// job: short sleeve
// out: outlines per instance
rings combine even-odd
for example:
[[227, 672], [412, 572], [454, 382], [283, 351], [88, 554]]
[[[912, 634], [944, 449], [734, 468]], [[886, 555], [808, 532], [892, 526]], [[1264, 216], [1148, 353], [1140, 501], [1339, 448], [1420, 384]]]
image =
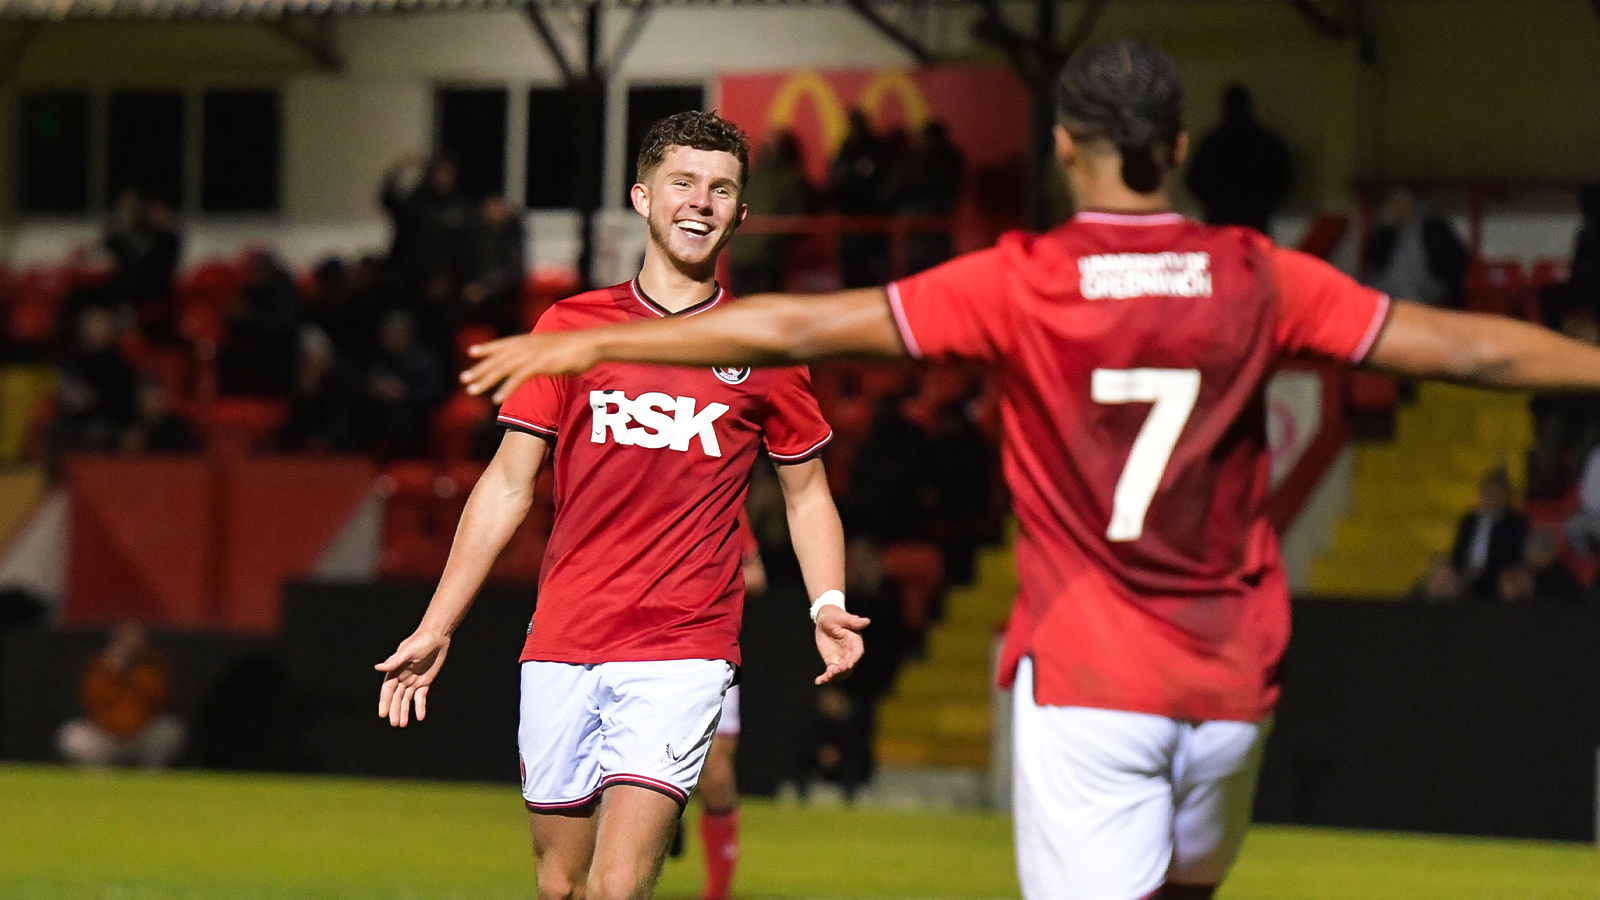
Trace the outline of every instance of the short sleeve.
[[1386, 294], [1364, 286], [1326, 262], [1299, 251], [1273, 247], [1268, 250], [1281, 301], [1281, 315], [1277, 336], [1279, 346], [1286, 354], [1309, 353], [1358, 364], [1366, 357], [1387, 319], [1391, 300]]
[[952, 356], [990, 362], [1004, 355], [1009, 344], [1007, 281], [1003, 269], [1000, 247], [963, 255], [931, 269], [888, 285], [889, 304], [902, 340], [909, 354], [915, 358], [944, 359]]
[[793, 367], [777, 371], [773, 386], [768, 396], [769, 414], [763, 425], [764, 441], [769, 456], [776, 464], [795, 464], [815, 458], [832, 439], [831, 428], [823, 417], [812, 390], [808, 368]]
[[[498, 424], [548, 438], [554, 438], [559, 430], [560, 414], [566, 400], [571, 380], [569, 376], [535, 376], [522, 383], [502, 405], [497, 417]], [[541, 316], [532, 332], [541, 333], [568, 330], [560, 325], [557, 316], [552, 315], [556, 306]]]

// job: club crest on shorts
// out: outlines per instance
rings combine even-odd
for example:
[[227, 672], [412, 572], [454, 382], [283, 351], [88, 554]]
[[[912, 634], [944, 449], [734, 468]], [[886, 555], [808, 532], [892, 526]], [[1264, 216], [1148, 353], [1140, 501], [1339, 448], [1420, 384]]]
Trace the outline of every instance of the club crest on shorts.
[[713, 367], [712, 372], [723, 382], [730, 385], [737, 385], [743, 383], [751, 374], [751, 367]]

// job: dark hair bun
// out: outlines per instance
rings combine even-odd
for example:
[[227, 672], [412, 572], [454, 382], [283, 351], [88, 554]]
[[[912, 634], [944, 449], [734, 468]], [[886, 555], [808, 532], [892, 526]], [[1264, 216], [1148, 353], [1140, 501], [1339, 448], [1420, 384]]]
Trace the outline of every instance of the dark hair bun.
[[1062, 124], [1077, 136], [1106, 139], [1119, 149], [1123, 159], [1123, 178], [1130, 188], [1145, 194], [1158, 188], [1163, 171], [1171, 165], [1172, 144], [1182, 127], [1184, 89], [1172, 62], [1163, 51], [1139, 39], [1124, 39], [1113, 43], [1090, 46], [1075, 54], [1062, 69], [1057, 86], [1057, 115]]

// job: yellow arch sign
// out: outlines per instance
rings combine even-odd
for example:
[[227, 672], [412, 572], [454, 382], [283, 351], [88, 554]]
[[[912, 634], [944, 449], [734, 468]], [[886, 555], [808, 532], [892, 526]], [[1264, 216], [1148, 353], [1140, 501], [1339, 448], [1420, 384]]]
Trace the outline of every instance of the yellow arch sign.
[[907, 119], [908, 130], [915, 136], [929, 121], [929, 112], [926, 99], [908, 72], [901, 70], [886, 70], [877, 75], [863, 93], [858, 104], [870, 117], [877, 118], [885, 101], [891, 94], [898, 97]]
[[831, 153], [842, 144], [848, 132], [847, 114], [833, 88], [815, 70], [802, 70], [791, 75], [776, 92], [769, 108], [769, 128], [774, 131], [790, 127], [802, 98], [810, 97], [821, 121], [824, 139]]
[[[834, 87], [815, 70], [800, 70], [790, 75], [774, 94], [768, 112], [769, 131], [787, 128], [792, 124], [802, 101], [808, 97], [817, 111], [828, 153], [836, 152], [848, 135], [848, 107], [842, 101]], [[909, 129], [915, 134], [931, 119], [926, 98], [907, 70], [882, 70], [869, 83], [856, 104], [871, 117], [877, 116], [890, 96], [897, 97], [905, 113]]]

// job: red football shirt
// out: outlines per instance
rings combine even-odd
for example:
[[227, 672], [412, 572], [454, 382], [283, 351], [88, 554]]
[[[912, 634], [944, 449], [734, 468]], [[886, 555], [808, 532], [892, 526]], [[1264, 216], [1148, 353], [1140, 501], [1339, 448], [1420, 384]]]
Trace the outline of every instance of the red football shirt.
[[1021, 657], [1033, 656], [1037, 702], [1145, 712], [1185, 720], [1260, 720], [1277, 703], [1280, 661], [1289, 633], [1288, 589], [1275, 535], [1265, 514], [1270, 468], [1263, 399], [1265, 383], [1281, 355], [1304, 352], [1355, 362], [1363, 359], [1386, 318], [1389, 300], [1312, 257], [1276, 247], [1252, 230], [1203, 226], [1176, 214], [1128, 215], [1085, 213], [1044, 236], [1009, 234], [994, 246], [889, 286], [890, 305], [906, 347], [914, 357], [965, 357], [992, 363], [1001, 382], [1004, 468], [1020, 527], [1017, 553], [1021, 590], [1006, 636], [1001, 680], [1008, 684]]
[[[738, 520], [760, 443], [776, 463], [797, 463], [814, 457], [832, 437], [815, 401], [805, 367], [770, 369], [671, 368], [606, 362], [581, 375], [529, 379], [501, 407], [499, 423], [552, 439], [555, 515], [540, 580], [540, 594], [521, 659], [579, 663], [712, 657], [740, 663], [738, 640], [742, 612], [741, 539]], [[669, 315], [631, 283], [573, 296], [554, 305], [539, 319], [535, 332], [563, 331]], [[691, 315], [731, 301], [722, 290], [679, 315]]]

